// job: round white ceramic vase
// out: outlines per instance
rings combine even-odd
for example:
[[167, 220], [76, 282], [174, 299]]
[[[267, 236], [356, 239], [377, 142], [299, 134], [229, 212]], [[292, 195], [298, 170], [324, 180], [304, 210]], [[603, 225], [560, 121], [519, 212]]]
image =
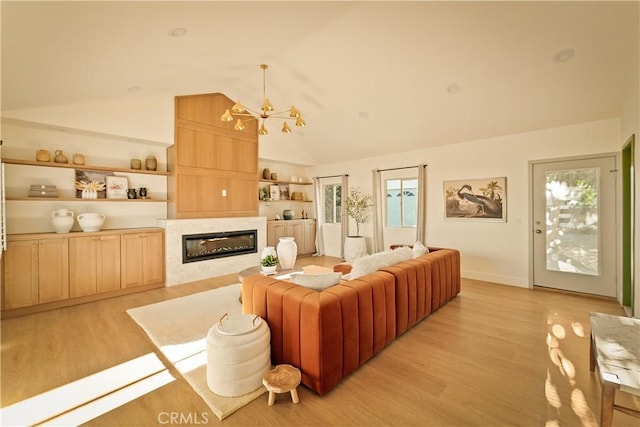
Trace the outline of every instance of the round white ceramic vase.
[[263, 259], [268, 255], [272, 255], [275, 257], [277, 257], [277, 253], [274, 246], [265, 246], [261, 254], [261, 259]]
[[68, 233], [71, 229], [74, 223], [74, 213], [67, 209], [62, 208], [52, 212], [52, 222], [56, 233]]
[[281, 237], [277, 246], [277, 252], [280, 266], [284, 270], [288, 270], [293, 269], [297, 256], [297, 246], [294, 240], [294, 237]]
[[77, 218], [80, 225], [84, 232], [93, 232], [100, 231], [105, 219], [104, 215], [96, 213], [81, 213]]

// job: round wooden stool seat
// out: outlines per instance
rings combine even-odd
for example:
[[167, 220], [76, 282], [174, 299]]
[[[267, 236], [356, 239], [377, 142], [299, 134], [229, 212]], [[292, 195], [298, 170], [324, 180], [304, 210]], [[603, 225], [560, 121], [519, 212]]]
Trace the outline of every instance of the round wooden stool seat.
[[290, 392], [293, 403], [299, 403], [299, 398], [297, 392], [297, 387], [300, 383], [301, 379], [301, 374], [299, 369], [287, 364], [276, 365], [274, 369], [266, 372], [263, 377], [263, 384], [269, 392], [268, 403], [269, 407], [273, 405], [275, 401], [275, 394]]

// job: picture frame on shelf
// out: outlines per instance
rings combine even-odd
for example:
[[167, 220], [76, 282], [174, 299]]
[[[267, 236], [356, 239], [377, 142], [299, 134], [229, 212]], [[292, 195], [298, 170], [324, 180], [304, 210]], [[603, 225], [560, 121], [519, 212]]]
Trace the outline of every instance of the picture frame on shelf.
[[289, 192], [289, 185], [287, 184], [279, 184], [279, 190], [280, 200], [288, 200], [290, 199]]
[[270, 199], [273, 201], [279, 201], [280, 199], [280, 189], [278, 185], [271, 185], [269, 189], [270, 189]]
[[75, 169], [75, 178], [76, 198], [83, 198], [83, 191], [94, 191], [97, 199], [107, 199], [106, 184], [106, 177], [110, 175], [110, 173], [103, 171], [95, 170]]
[[106, 190], [108, 199], [127, 199], [127, 195], [128, 181], [127, 177], [113, 176], [106, 176]]

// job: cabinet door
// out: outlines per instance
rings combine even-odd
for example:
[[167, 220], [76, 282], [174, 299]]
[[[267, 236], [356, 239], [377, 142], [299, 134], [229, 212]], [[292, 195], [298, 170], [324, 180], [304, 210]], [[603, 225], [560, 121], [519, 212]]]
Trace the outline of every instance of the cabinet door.
[[143, 283], [146, 285], [164, 282], [164, 236], [162, 232], [143, 233], [143, 249], [142, 260]]
[[43, 303], [61, 300], [69, 298], [69, 276], [68, 239], [49, 239], [39, 240], [38, 253], [39, 303]]
[[304, 232], [304, 245], [303, 254], [312, 254], [316, 252], [315, 240], [316, 230], [316, 221], [305, 221], [303, 226]]
[[136, 233], [134, 234], [123, 234], [121, 237], [121, 284], [122, 288], [129, 288], [143, 285], [142, 269], [143, 263], [143, 243], [142, 234]]
[[304, 235], [302, 223], [298, 221], [291, 223], [287, 223], [287, 237], [293, 237], [297, 247], [297, 254], [299, 255], [303, 253], [304, 245]]
[[271, 233], [268, 232], [267, 238], [268, 246], [272, 246], [276, 247], [281, 237], [287, 237], [287, 228], [285, 222], [272, 222], [271, 225]]
[[96, 259], [96, 237], [74, 237], [69, 239], [69, 279], [70, 297], [76, 297], [95, 294], [97, 290], [96, 281], [96, 270], [97, 266]]
[[120, 235], [104, 235], [97, 238], [96, 253], [96, 287], [97, 293], [107, 292], [120, 289], [121, 277], [121, 254], [120, 248], [121, 242]]
[[23, 307], [38, 304], [38, 240], [23, 241], [8, 242], [6, 251], [3, 257], [3, 309], [10, 309]]
[[162, 232], [152, 232], [150, 233], [144, 233], [126, 234], [122, 235], [121, 246], [121, 287], [128, 288], [164, 282], [164, 241]]

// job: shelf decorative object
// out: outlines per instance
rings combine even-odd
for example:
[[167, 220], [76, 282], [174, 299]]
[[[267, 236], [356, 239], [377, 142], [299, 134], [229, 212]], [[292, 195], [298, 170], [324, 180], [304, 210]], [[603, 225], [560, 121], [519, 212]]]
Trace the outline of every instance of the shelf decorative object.
[[82, 154], [78, 153], [74, 153], [72, 159], [72, 163], [78, 165], [84, 165], [85, 163], [85, 156]]
[[142, 162], [141, 159], [137, 159], [137, 158], [135, 159], [131, 159], [130, 161], [130, 165], [131, 169], [137, 170], [141, 170], [142, 166]]
[[267, 179], [271, 179], [271, 173], [269, 168], [264, 168], [263, 171], [263, 178], [269, 180]]
[[96, 213], [83, 213], [77, 216], [77, 220], [84, 232], [93, 232], [100, 231], [105, 219], [105, 215]]
[[71, 229], [74, 223], [74, 212], [64, 208], [60, 208], [52, 212], [52, 221], [55, 231], [60, 234], [64, 233], [68, 233]]
[[68, 163], [68, 158], [64, 155], [62, 150], [55, 150], [55, 154], [54, 161], [56, 163]]
[[127, 197], [128, 180], [127, 177], [113, 176], [106, 176], [106, 183], [107, 199], [126, 199]]
[[42, 149], [38, 149], [37, 151], [36, 149], [36, 161], [41, 162], [50, 162], [51, 160], [50, 156], [50, 152], [47, 150]]
[[157, 168], [157, 160], [155, 156], [151, 155], [149, 155], [145, 160], [145, 168], [148, 170], [155, 171]]
[[[107, 173], [103, 171], [96, 171], [76, 169], [76, 198], [90, 198], [105, 199], [107, 198], [106, 189], [106, 179]], [[89, 197], [82, 197], [88, 191]], [[96, 197], [93, 197], [93, 192], [95, 192]]]

